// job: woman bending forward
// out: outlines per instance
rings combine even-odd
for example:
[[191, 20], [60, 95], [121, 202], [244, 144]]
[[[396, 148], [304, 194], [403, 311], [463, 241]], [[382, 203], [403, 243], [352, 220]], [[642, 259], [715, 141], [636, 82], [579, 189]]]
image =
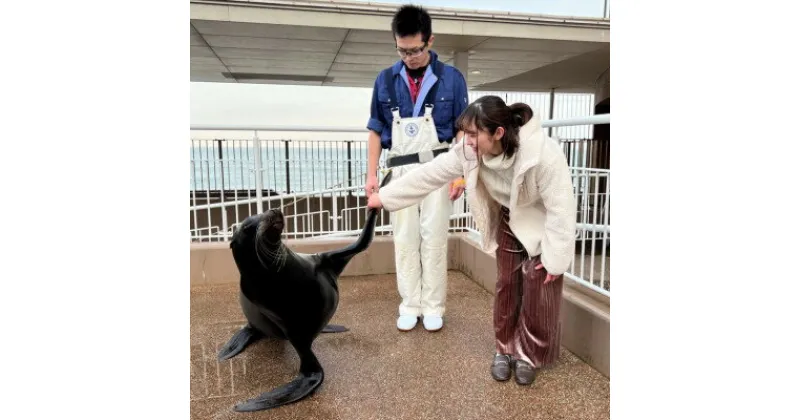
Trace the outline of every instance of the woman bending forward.
[[527, 386], [533, 382], [536, 369], [549, 365], [558, 358], [560, 345], [559, 315], [564, 274], [574, 257], [576, 218], [576, 204], [570, 172], [560, 145], [547, 136], [528, 105], [519, 103], [508, 106], [498, 96], [484, 96], [472, 103], [461, 115], [457, 123], [459, 129], [465, 132], [467, 140], [458, 142], [449, 153], [444, 153], [383, 188], [369, 198], [368, 207], [396, 211], [421, 201], [425, 196], [463, 174], [467, 181], [467, 197], [474, 220], [481, 235], [483, 250], [496, 253], [498, 275], [494, 305], [494, 324], [496, 352], [491, 365], [491, 376], [498, 381], [509, 380], [513, 366], [517, 383]]

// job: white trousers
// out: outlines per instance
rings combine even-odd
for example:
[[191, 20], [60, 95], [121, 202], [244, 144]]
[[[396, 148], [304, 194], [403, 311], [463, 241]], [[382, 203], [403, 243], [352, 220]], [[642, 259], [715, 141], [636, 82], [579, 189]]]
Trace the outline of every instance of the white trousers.
[[[449, 184], [431, 193], [420, 203], [392, 213], [391, 218], [394, 234], [394, 244], [398, 291], [402, 299], [399, 308], [399, 315], [423, 316], [428, 315], [444, 316], [445, 311], [448, 260], [447, 255], [449, 220], [452, 209], [452, 205], [449, 198]], [[396, 111], [393, 126], [392, 148], [388, 156], [404, 155], [448, 146], [438, 141], [435, 128], [428, 108], [424, 117], [400, 119]], [[392, 168], [392, 178], [397, 179], [420, 165], [412, 164]]]

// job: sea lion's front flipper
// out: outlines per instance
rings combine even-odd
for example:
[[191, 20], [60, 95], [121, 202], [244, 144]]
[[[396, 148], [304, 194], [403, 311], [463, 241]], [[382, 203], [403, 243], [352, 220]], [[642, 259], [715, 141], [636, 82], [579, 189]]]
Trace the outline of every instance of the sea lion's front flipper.
[[346, 327], [341, 325], [332, 324], [328, 324], [327, 326], [323, 328], [322, 333], [337, 333], [346, 332], [350, 330]]
[[299, 374], [291, 381], [271, 391], [264, 393], [257, 397], [236, 405], [233, 409], [238, 412], [248, 412], [265, 410], [296, 402], [301, 400], [313, 393], [322, 383], [324, 379], [324, 372], [316, 357], [312, 351], [310, 344], [300, 347], [293, 342], [301, 360], [301, 368]]
[[261, 333], [248, 324], [241, 329], [223, 346], [218, 355], [218, 360], [223, 361], [235, 356], [243, 351], [247, 346], [264, 337]]
[[[377, 221], [378, 209], [369, 209], [368, 214], [360, 235], [357, 240], [343, 248], [319, 254], [322, 267], [331, 271], [338, 277], [349, 262], [351, 258], [367, 249], [371, 243], [374, 237], [375, 226]], [[381, 188], [388, 184], [392, 176], [391, 170], [383, 179], [380, 186]]]

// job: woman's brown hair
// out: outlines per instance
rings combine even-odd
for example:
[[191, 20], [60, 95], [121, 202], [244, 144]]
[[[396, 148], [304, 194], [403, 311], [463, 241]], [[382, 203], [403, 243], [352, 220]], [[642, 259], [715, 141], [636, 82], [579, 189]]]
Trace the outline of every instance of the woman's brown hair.
[[488, 95], [479, 98], [470, 104], [459, 117], [456, 124], [459, 130], [464, 131], [474, 123], [476, 129], [488, 131], [492, 135], [496, 132], [497, 128], [502, 126], [505, 130], [504, 136], [500, 139], [505, 157], [511, 157], [516, 151], [519, 145], [519, 129], [533, 117], [533, 110], [526, 104], [517, 102], [508, 107], [500, 97], [492, 95]]

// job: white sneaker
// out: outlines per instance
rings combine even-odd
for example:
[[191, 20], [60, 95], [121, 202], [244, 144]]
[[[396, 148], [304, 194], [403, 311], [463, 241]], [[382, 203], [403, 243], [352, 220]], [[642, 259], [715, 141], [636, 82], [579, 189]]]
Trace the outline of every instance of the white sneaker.
[[436, 331], [440, 330], [443, 326], [443, 318], [439, 316], [430, 315], [428, 316], [424, 316], [423, 320], [423, 324], [426, 330], [431, 331]]
[[408, 331], [413, 329], [416, 325], [418, 321], [418, 317], [409, 315], [402, 315], [398, 317], [397, 324], [397, 328], [402, 331]]

